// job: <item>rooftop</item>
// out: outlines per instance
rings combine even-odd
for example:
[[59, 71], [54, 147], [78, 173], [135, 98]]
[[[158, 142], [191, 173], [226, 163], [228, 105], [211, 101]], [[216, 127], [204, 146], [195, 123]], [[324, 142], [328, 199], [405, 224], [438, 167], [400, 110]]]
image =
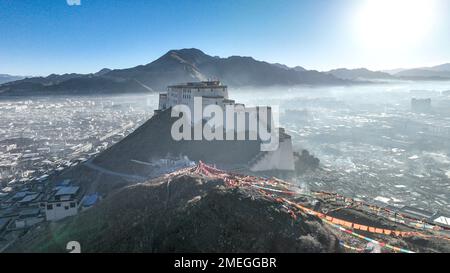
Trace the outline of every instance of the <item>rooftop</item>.
[[55, 196], [68, 195], [76, 194], [78, 192], [79, 188], [78, 186], [68, 186], [66, 187], [60, 187], [56, 193]]
[[442, 224], [450, 227], [450, 217], [444, 216], [445, 215], [441, 215], [433, 220], [434, 222]]
[[20, 203], [27, 203], [32, 201], [36, 199], [39, 195], [39, 193], [35, 193], [35, 194], [28, 195], [23, 198], [23, 199], [18, 202]]
[[404, 206], [400, 211], [403, 213], [410, 214], [408, 215], [424, 218], [430, 218], [435, 214], [421, 209], [408, 206]]
[[99, 197], [97, 193], [92, 193], [94, 194], [86, 195], [83, 201], [83, 206], [85, 207], [89, 207], [95, 204], [97, 201]]
[[227, 86], [223, 85], [222, 85], [220, 81], [202, 81], [200, 82], [191, 82], [168, 86], [168, 88], [215, 88], [220, 87], [227, 88]]

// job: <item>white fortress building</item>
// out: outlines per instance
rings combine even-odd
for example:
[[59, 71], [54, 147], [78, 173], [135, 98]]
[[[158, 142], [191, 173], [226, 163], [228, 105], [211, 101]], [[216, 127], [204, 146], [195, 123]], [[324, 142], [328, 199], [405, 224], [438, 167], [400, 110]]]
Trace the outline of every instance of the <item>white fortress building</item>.
[[203, 102], [203, 106], [206, 106], [212, 104], [223, 106], [227, 104], [235, 104], [235, 100], [229, 100], [227, 86], [221, 84], [220, 81], [206, 81], [202, 82], [192, 82], [184, 84], [175, 85], [167, 87], [167, 93], [160, 93], [159, 100], [159, 110], [163, 110], [171, 107], [177, 105], [183, 104], [188, 106], [193, 110], [194, 101], [194, 97], [202, 97]]
[[[192, 82], [168, 86], [166, 93], [160, 93], [159, 98], [159, 107], [156, 113], [168, 109], [177, 105], [187, 105], [193, 114], [194, 104], [194, 98], [202, 97], [202, 109], [209, 105], [215, 105], [220, 106], [224, 111], [226, 107], [232, 106], [237, 116], [244, 112], [248, 121], [250, 113], [258, 113], [259, 107], [247, 107], [243, 104], [237, 103], [233, 100], [229, 99], [228, 93], [228, 89], [226, 85], [222, 85], [220, 81], [204, 81], [200, 82]], [[291, 137], [285, 133], [283, 128], [279, 128], [279, 142], [276, 150], [268, 151], [262, 151], [258, 154], [248, 164], [249, 169], [253, 171], [259, 171], [280, 170], [293, 171], [295, 168]], [[272, 121], [268, 124], [269, 130], [273, 122], [273, 117], [272, 108], [267, 107], [267, 118]], [[255, 127], [250, 128], [249, 123], [245, 123], [245, 130], [252, 131]], [[235, 125], [238, 118], [235, 115]], [[256, 120], [259, 122], [259, 113]], [[234, 125], [233, 130], [237, 131]], [[225, 125], [223, 129], [227, 130]]]

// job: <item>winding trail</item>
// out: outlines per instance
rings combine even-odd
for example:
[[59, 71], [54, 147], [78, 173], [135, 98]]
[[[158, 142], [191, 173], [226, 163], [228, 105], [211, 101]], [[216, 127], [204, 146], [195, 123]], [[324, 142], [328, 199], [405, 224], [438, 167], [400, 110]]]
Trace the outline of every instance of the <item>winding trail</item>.
[[149, 178], [143, 176], [128, 174], [117, 172], [112, 171], [94, 164], [91, 160], [84, 162], [84, 166], [85, 166], [93, 170], [100, 172], [100, 173], [109, 175], [116, 176], [123, 178], [127, 180], [130, 180], [138, 182], [139, 181], [147, 180]]

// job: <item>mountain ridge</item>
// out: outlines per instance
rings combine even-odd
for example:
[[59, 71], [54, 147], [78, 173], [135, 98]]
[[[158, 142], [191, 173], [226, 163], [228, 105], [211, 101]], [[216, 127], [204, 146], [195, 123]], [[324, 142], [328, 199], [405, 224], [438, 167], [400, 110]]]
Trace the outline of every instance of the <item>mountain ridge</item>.
[[13, 75], [5, 74], [0, 74], [0, 85], [4, 83], [20, 80], [21, 80], [27, 77], [24, 76]]
[[438, 65], [429, 67], [411, 68], [408, 69], [404, 68], [386, 70], [376, 71], [370, 70], [366, 68], [358, 68], [354, 69], [340, 68], [324, 72], [334, 76], [341, 79], [356, 81], [367, 80], [450, 80], [450, 63], [445, 63]]
[[352, 80], [359, 80], [380, 79], [394, 79], [395, 77], [387, 73], [386, 73], [379, 71], [372, 71], [368, 69], [364, 68], [350, 69], [344, 68], [340, 68], [338, 69], [334, 69], [327, 72], [326, 73], [330, 74], [336, 77], [341, 79]]
[[258, 87], [308, 85], [341, 85], [371, 83], [375, 80], [450, 80], [450, 63], [429, 67], [406, 69], [397, 69], [386, 71], [374, 71], [364, 68], [351, 69], [341, 68], [321, 72], [314, 70], [308, 70], [300, 66], [290, 67], [284, 64], [261, 61], [249, 56], [238, 56], [234, 55], [226, 57], [211, 56], [196, 48], [185, 48], [183, 49], [170, 50], [157, 59], [149, 63], [128, 68], [120, 69], [114, 69], [104, 68], [94, 73], [84, 74], [74, 73], [54, 74], [44, 77], [23, 77], [9, 79], [2, 83], [2, 75], [0, 75], [0, 95], [20, 96], [25, 95], [80, 94], [115, 93], [160, 92], [172, 84], [193, 81], [202, 81], [210, 79], [220, 79], [224, 84], [234, 87]]
[[450, 79], [450, 63], [445, 63], [439, 65], [427, 67], [421, 67], [405, 69], [406, 68], [386, 70], [382, 71], [392, 75], [398, 78], [417, 80], [424, 79]]
[[198, 49], [190, 48], [188, 49], [170, 50], [159, 58], [147, 64], [124, 69], [102, 69], [96, 73], [84, 74], [71, 73], [60, 75], [52, 74], [46, 77], [40, 77], [28, 78], [0, 85], [0, 95], [55, 94], [68, 93], [72, 94], [83, 93], [118, 93], [158, 91], [163, 90], [170, 84], [192, 81], [199, 81], [216, 78], [233, 87], [251, 86], [300, 85], [343, 85], [351, 83], [328, 74], [312, 70], [307, 70], [301, 67], [290, 68], [262, 61], [247, 56], [213, 57]]

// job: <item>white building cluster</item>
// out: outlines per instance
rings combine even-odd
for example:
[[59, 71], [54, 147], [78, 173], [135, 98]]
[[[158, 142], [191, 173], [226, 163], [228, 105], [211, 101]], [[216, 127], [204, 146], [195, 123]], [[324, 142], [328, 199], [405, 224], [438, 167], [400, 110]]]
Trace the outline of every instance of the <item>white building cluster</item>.
[[184, 84], [175, 85], [167, 87], [167, 93], [161, 93], [159, 97], [159, 110], [163, 110], [174, 106], [183, 104], [188, 106], [193, 110], [194, 102], [194, 97], [202, 97], [203, 102], [203, 106], [214, 104], [220, 106], [224, 106], [228, 104], [234, 105], [236, 101], [228, 99], [228, 93], [227, 86], [221, 84], [220, 81], [206, 81], [202, 82], [192, 82]]
[[[167, 92], [159, 94], [159, 107], [156, 113], [179, 105], [186, 105], [191, 109], [191, 113], [195, 113], [194, 106], [199, 107], [195, 103], [194, 98], [202, 98], [202, 110], [211, 105], [215, 105], [219, 106], [224, 110], [223, 125], [225, 131], [229, 131], [233, 130], [237, 132], [242, 129], [249, 132], [260, 130], [261, 124], [260, 107], [256, 107], [246, 108], [244, 104], [237, 103], [233, 100], [229, 99], [227, 85], [222, 85], [220, 81], [204, 81], [200, 82], [192, 82], [168, 86]], [[279, 132], [276, 136], [279, 140], [276, 150], [262, 152], [256, 155], [254, 159], [249, 162], [249, 168], [253, 171], [284, 170], [292, 171], [295, 169], [291, 137], [284, 132], [283, 128], [279, 128]], [[227, 127], [225, 108], [230, 108], [231, 105], [235, 113], [232, 130]], [[272, 131], [272, 125], [274, 124], [272, 108], [266, 107], [266, 126], [268, 130]], [[238, 115], [245, 114], [245, 127], [240, 129], [238, 125]], [[255, 118], [257, 126], [251, 128], [251, 122], [249, 122], [253, 113], [258, 116]], [[193, 114], [191, 120], [197, 121]]]

